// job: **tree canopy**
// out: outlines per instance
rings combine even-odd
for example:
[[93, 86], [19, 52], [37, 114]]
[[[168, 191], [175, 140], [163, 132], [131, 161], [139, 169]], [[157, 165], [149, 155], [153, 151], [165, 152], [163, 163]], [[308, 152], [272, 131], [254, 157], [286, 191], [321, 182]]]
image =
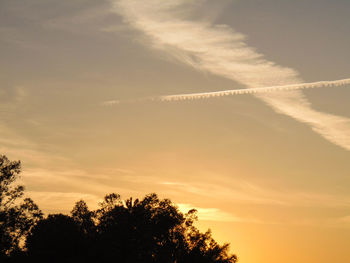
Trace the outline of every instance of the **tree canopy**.
[[15, 185], [14, 182], [18, 177], [21, 170], [21, 163], [18, 161], [10, 161], [5, 155], [0, 155], [0, 258], [4, 258], [21, 251], [21, 241], [23, 241], [36, 222], [42, 218], [42, 213], [34, 202], [29, 198], [24, 198], [24, 187], [21, 185]]
[[[114, 193], [106, 195], [96, 210], [90, 211], [85, 201], [81, 200], [77, 202], [69, 215], [52, 214], [43, 219], [40, 209], [29, 199], [24, 199], [20, 202], [14, 202], [22, 198], [24, 188], [20, 186], [11, 186], [20, 172], [20, 162], [11, 162], [5, 156], [1, 156], [0, 163], [0, 206], [0, 226], [1, 242], [0, 247], [3, 258], [16, 260], [14, 251], [21, 251], [21, 262], [25, 259], [33, 260], [39, 262], [87, 262], [85, 261], [132, 263], [136, 262], [153, 263], [237, 263], [237, 256], [229, 253], [229, 244], [220, 245], [214, 240], [209, 230], [203, 234], [193, 225], [197, 219], [196, 210], [192, 209], [185, 214], [179, 211], [178, 207], [168, 199], [161, 199], [154, 193], [146, 195], [143, 199], [121, 199], [120, 195]], [[20, 246], [21, 240], [25, 240], [24, 245]]]

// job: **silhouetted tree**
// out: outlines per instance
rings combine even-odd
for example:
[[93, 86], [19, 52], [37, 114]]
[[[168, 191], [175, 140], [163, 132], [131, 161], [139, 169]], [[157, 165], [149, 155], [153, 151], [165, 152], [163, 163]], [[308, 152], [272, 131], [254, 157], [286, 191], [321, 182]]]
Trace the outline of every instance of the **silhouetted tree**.
[[129, 199], [123, 202], [117, 194], [106, 195], [105, 199], [97, 213], [98, 225], [98, 248], [106, 261], [117, 258], [122, 262], [174, 262], [177, 243], [175, 236], [178, 227], [185, 223], [185, 218], [168, 199], [161, 200], [154, 194], [148, 195], [142, 201]]
[[81, 232], [84, 238], [84, 242], [83, 246], [85, 249], [84, 257], [90, 260], [94, 258], [98, 261], [99, 256], [96, 249], [97, 243], [97, 233], [95, 211], [90, 211], [85, 201], [81, 200], [75, 203], [75, 205], [71, 212], [71, 216], [78, 225]]
[[189, 230], [186, 236], [187, 240], [188, 247], [188, 251], [182, 259], [181, 262], [188, 263], [213, 263], [211, 262], [220, 263], [226, 263], [237, 262], [238, 259], [236, 255], [229, 255], [229, 244], [225, 244], [221, 246], [212, 238], [210, 229], [206, 233], [202, 233], [192, 226]]
[[12, 254], [13, 255], [21, 250], [21, 243], [27, 234], [39, 219], [42, 218], [42, 213], [34, 202], [29, 198], [23, 198], [24, 192], [24, 187], [20, 185], [14, 185], [15, 180], [17, 179], [21, 170], [21, 165], [19, 161], [10, 161], [5, 155], [0, 155], [0, 258], [5, 258]]
[[27, 252], [31, 259], [31, 260], [39, 262], [80, 262], [84, 256], [85, 242], [83, 233], [80, 228], [79, 224], [72, 217], [61, 214], [54, 214], [48, 216], [48, 217], [39, 221], [28, 236], [26, 242]]
[[93, 238], [95, 235], [96, 228], [94, 220], [95, 216], [94, 212], [89, 210], [87, 205], [85, 201], [81, 200], [77, 202], [76, 203], [71, 212], [71, 215], [74, 220], [79, 226], [81, 230], [87, 238], [88, 237]]
[[196, 210], [191, 210], [185, 214], [180, 212], [176, 205], [168, 199], [159, 199], [157, 195], [153, 193], [145, 196], [142, 200], [130, 198], [122, 201], [120, 195], [113, 193], [105, 196], [98, 209], [90, 212], [86, 203], [82, 200], [76, 203], [71, 212], [71, 216], [60, 214], [53, 214], [43, 219], [41, 212], [31, 199], [23, 197], [24, 186], [13, 185], [20, 172], [20, 162], [13, 162], [0, 155], [0, 261], [21, 262], [27, 261], [42, 262], [94, 262], [143, 263], [237, 263], [237, 257], [229, 253], [228, 244], [220, 245], [212, 238], [210, 230], [202, 234], [193, 224], [197, 219]]
[[27, 246], [29, 258], [41, 262], [81, 262], [93, 260], [97, 262], [142, 263], [236, 263], [238, 257], [229, 254], [228, 245], [219, 245], [212, 237], [210, 231], [202, 233], [193, 225], [197, 219], [196, 210], [191, 210], [185, 214], [181, 213], [175, 205], [168, 199], [160, 200], [155, 193], [147, 195], [141, 200], [129, 198], [123, 201], [118, 194], [108, 194], [100, 204], [100, 208], [95, 211], [90, 211], [84, 201], [78, 201], [71, 212], [72, 216], [60, 215], [50, 215], [38, 222], [31, 232], [27, 239]]
[[228, 254], [228, 244], [221, 246], [215, 242], [209, 231], [203, 234], [195, 228], [193, 224], [196, 219], [195, 210], [191, 210], [186, 214], [181, 213], [175, 205], [168, 199], [160, 200], [155, 193], [148, 195], [142, 200], [137, 200], [128, 199], [123, 202], [118, 194], [111, 194], [106, 196], [96, 213], [98, 241], [96, 247], [101, 261], [108, 262], [118, 259], [118, 262], [173, 263], [188, 263], [192, 262], [205, 263], [232, 263], [237, 262], [237, 256]]

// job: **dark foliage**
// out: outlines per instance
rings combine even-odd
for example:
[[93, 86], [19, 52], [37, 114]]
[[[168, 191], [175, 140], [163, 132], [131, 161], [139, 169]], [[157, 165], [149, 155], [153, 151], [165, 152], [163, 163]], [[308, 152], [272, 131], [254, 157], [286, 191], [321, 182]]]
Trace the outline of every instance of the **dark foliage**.
[[142, 200], [130, 198], [124, 201], [116, 194], [108, 194], [97, 211], [90, 211], [84, 201], [77, 202], [71, 213], [71, 217], [62, 215], [51, 215], [46, 219], [42, 219], [33, 229], [27, 239], [28, 256], [37, 261], [48, 262], [82, 262], [88, 260], [94, 260], [98, 262], [111, 262], [132, 263], [136, 262], [153, 263], [232, 263], [237, 262], [237, 256], [228, 254], [228, 245], [219, 246], [211, 236], [210, 231], [202, 233], [192, 225], [196, 219], [195, 210], [191, 210], [186, 214], [181, 213], [176, 206], [167, 199], [160, 200], [156, 194], [147, 195]]
[[50, 215], [45, 219], [41, 219], [33, 229], [27, 239], [26, 243], [28, 251], [28, 254], [33, 261], [52, 262], [75, 262], [80, 259], [81, 255], [84, 255], [84, 237], [79, 225], [72, 217], [61, 214], [53, 214], [55, 215]]
[[[23, 187], [11, 187], [10, 185], [16, 178], [20, 171], [20, 162], [10, 162], [5, 156], [0, 157], [0, 184], [1, 188], [0, 195], [0, 233], [1, 237], [0, 252], [0, 261], [22, 262], [26, 261], [41, 262], [94, 262], [143, 263], [233, 263], [237, 262], [237, 257], [229, 253], [228, 244], [220, 245], [212, 238], [210, 231], [202, 233], [193, 225], [197, 219], [195, 210], [191, 210], [186, 214], [181, 213], [175, 205], [168, 199], [159, 199], [156, 194], [150, 194], [141, 199], [132, 199], [122, 200], [118, 194], [110, 194], [105, 196], [104, 201], [100, 203], [99, 209], [91, 212], [83, 200], [77, 202], [71, 212], [71, 216], [59, 214], [50, 215], [44, 220], [38, 207], [29, 199], [25, 199], [17, 206], [13, 202], [23, 196]], [[20, 247], [20, 241], [26, 238], [25, 247]]]
[[20, 172], [20, 161], [9, 161], [6, 156], [0, 155], [0, 258], [5, 259], [12, 255], [12, 257], [17, 256], [21, 251], [21, 243], [37, 221], [42, 218], [42, 214], [37, 205], [29, 198], [23, 198], [24, 192], [24, 187], [20, 185], [13, 185], [15, 181], [18, 177]]

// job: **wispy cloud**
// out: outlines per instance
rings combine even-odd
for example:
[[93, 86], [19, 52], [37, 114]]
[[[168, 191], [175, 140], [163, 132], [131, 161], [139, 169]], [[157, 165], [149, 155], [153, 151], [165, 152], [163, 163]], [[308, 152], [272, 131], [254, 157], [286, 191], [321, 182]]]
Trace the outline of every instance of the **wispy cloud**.
[[60, 192], [48, 191], [50, 192], [42, 191], [28, 191], [27, 194], [29, 196], [39, 204], [41, 209], [45, 211], [50, 213], [55, 212], [60, 212], [65, 213], [73, 208], [75, 202], [82, 200], [86, 201], [90, 205], [92, 205], [91, 208], [96, 208], [98, 203], [103, 199], [91, 194], [75, 192]]
[[12, 153], [17, 151], [25, 155], [31, 156], [35, 155], [33, 149], [36, 145], [19, 134], [17, 130], [11, 127], [8, 123], [17, 118], [18, 110], [23, 108], [27, 97], [28, 97], [27, 91], [23, 87], [19, 86], [14, 86], [0, 89], [0, 151], [8, 153]]
[[196, 209], [197, 211], [197, 215], [199, 220], [204, 221], [228, 222], [242, 222], [257, 223], [261, 223], [261, 221], [254, 219], [240, 217], [233, 215], [232, 214], [221, 210], [217, 208], [212, 208], [196, 207], [190, 204], [186, 204], [180, 203], [176, 205], [178, 206], [180, 211], [184, 213], [188, 213], [187, 212], [192, 209]]
[[310, 207], [337, 207], [350, 208], [350, 196], [336, 196], [324, 193], [304, 192], [288, 190], [275, 190], [271, 189], [247, 182], [241, 182], [237, 181], [234, 186], [227, 187], [225, 186], [214, 184], [209, 184], [193, 183], [191, 184], [183, 182], [161, 182], [162, 185], [166, 186], [170, 189], [172, 188], [182, 192], [185, 192], [209, 198], [214, 196], [218, 200], [223, 200], [234, 203], [257, 204], [261, 204], [279, 206]]
[[321, 81], [317, 82], [287, 85], [267, 87], [260, 88], [240, 89], [226, 90], [220, 91], [199, 93], [183, 94], [172, 95], [156, 97], [152, 98], [153, 100], [170, 101], [187, 100], [202, 99], [216, 97], [237, 95], [250, 94], [268, 93], [272, 92], [281, 91], [288, 91], [293, 90], [310, 89], [328, 87], [337, 87], [345, 85], [350, 85], [350, 79], [342, 79], [344, 80], [326, 81]]
[[201, 221], [229, 222], [240, 223], [245, 223], [277, 225], [285, 225], [312, 226], [328, 227], [343, 228], [350, 228], [350, 216], [336, 217], [328, 217], [306, 218], [290, 219], [286, 220], [269, 218], [271, 219], [262, 219], [250, 217], [243, 217], [234, 215], [230, 213], [217, 208], [197, 207], [190, 204], [186, 204], [179, 203], [177, 206], [181, 212], [186, 213], [192, 209], [196, 209], [198, 218]]
[[350, 215], [349, 215], [347, 216], [346, 216], [338, 218], [338, 221], [342, 223], [347, 224], [349, 227], [350, 225]]
[[107, 106], [111, 106], [117, 104], [131, 102], [131, 103], [141, 101], [175, 101], [190, 100], [205, 99], [217, 97], [239, 95], [252, 94], [267, 93], [279, 91], [286, 91], [307, 89], [324, 88], [331, 88], [343, 86], [350, 85], [350, 79], [341, 79], [343, 80], [327, 81], [320, 81], [316, 82], [286, 85], [266, 87], [257, 88], [241, 89], [224, 90], [211, 92], [191, 93], [178, 94], [172, 95], [168, 95], [152, 97], [142, 99], [128, 100], [129, 101], [112, 100], [103, 102], [103, 105]]
[[[264, 56], [245, 43], [245, 36], [224, 25], [213, 25], [208, 22], [198, 22], [186, 20], [181, 17], [184, 12], [177, 12], [187, 0], [171, 0], [167, 1], [157, 0], [140, 1], [134, 0], [114, 0], [113, 11], [120, 14], [130, 25], [144, 33], [148, 38], [146, 43], [154, 48], [163, 50], [178, 60], [204, 72], [209, 72], [239, 82], [249, 88], [256, 88], [289, 85], [295, 85], [303, 83], [296, 70], [278, 65], [264, 58]], [[312, 109], [310, 103], [299, 90], [292, 91], [281, 91], [272, 93], [255, 95], [273, 108], [276, 112], [287, 115], [301, 122], [309, 124], [314, 131], [333, 143], [350, 151], [350, 122], [348, 118], [325, 113]]]

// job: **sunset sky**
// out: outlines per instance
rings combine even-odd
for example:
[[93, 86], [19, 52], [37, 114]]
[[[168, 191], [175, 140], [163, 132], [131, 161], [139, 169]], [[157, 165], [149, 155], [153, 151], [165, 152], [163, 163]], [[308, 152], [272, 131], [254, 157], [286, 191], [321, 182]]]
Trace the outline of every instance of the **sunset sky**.
[[115, 192], [124, 197], [141, 197], [154, 191], [162, 198], [170, 198], [183, 212], [196, 207], [199, 217], [198, 226], [203, 230], [211, 227], [215, 240], [231, 243], [231, 251], [237, 254], [241, 263], [309, 263], [350, 262], [350, 84], [289, 91], [271, 91], [266, 93], [222, 96], [190, 100], [162, 101], [160, 96], [251, 88], [259, 88], [350, 79], [350, 0], [63, 0], [0, 0], [0, 152], [12, 160], [21, 160], [23, 169], [21, 181], [26, 187], [26, 192], [45, 213], [68, 213], [76, 201], [83, 198], [93, 210], [105, 194]]

